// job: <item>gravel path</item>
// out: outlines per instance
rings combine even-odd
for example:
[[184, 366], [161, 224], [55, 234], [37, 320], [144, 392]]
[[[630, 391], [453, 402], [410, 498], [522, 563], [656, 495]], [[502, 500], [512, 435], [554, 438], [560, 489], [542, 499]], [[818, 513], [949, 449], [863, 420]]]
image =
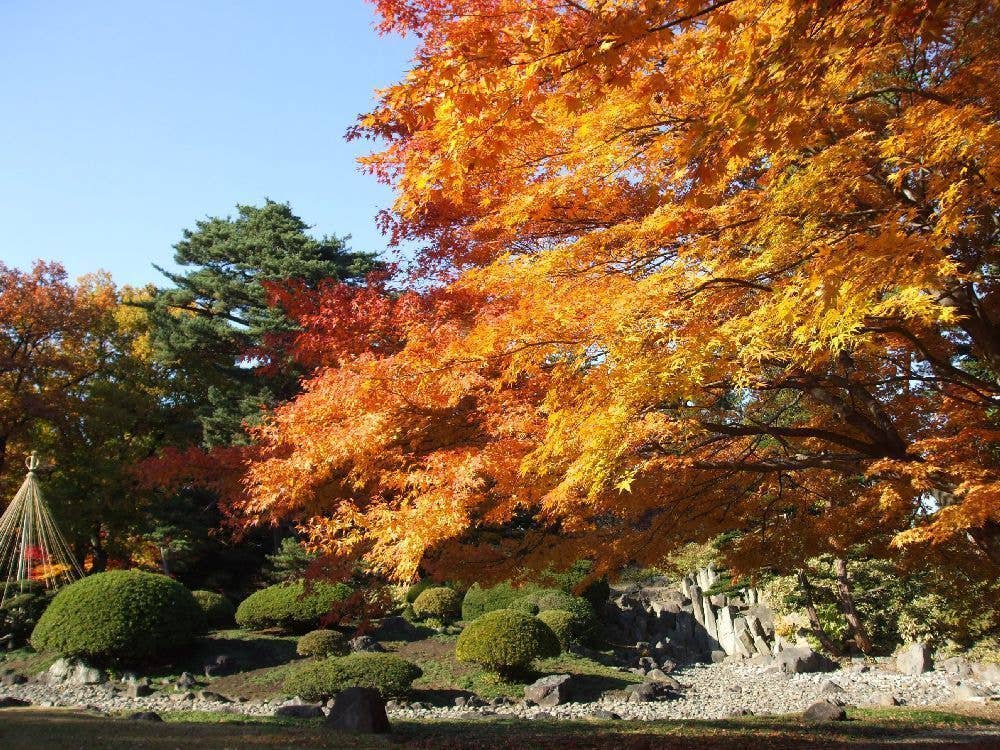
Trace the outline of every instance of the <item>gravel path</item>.
[[[572, 703], [546, 708], [510, 705], [475, 708], [392, 706], [389, 717], [413, 719], [446, 719], [483, 717], [552, 718], [572, 719], [592, 716], [597, 712], [611, 712], [624, 719], [643, 720], [666, 719], [723, 719], [746, 711], [760, 716], [799, 712], [820, 699], [831, 697], [853, 706], [876, 705], [880, 696], [891, 695], [907, 706], [931, 706], [955, 701], [956, 679], [937, 671], [910, 677], [887, 671], [850, 669], [824, 674], [783, 675], [759, 666], [739, 662], [688, 667], [673, 674], [684, 688], [682, 698], [641, 704], [610, 699], [592, 703]], [[120, 688], [109, 684], [78, 687], [54, 686], [32, 682], [0, 688], [0, 698], [7, 696], [22, 699], [40, 706], [93, 708], [103, 713], [143, 711], [201, 711], [228, 712], [250, 716], [271, 716], [282, 701], [240, 701], [224, 702], [202, 699], [193, 693], [156, 693], [147, 697], [129, 699]], [[997, 696], [1000, 687], [971, 679], [961, 683]]]

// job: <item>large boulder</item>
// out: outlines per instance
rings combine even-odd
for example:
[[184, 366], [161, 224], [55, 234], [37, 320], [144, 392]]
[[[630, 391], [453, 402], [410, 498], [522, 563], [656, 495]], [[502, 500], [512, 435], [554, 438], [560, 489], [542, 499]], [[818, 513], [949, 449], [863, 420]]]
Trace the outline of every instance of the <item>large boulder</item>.
[[374, 734], [383, 734], [391, 731], [385, 708], [385, 703], [378, 690], [356, 687], [342, 691], [336, 695], [325, 724], [334, 730]]
[[571, 676], [566, 674], [544, 677], [525, 687], [524, 694], [525, 700], [531, 701], [540, 706], [547, 707], [555, 706], [568, 702], [571, 690]]
[[92, 667], [81, 661], [73, 659], [60, 658], [53, 663], [44, 675], [44, 681], [51, 685], [65, 684], [71, 686], [79, 686], [100, 684], [106, 681], [104, 673], [99, 669]]
[[926, 643], [912, 643], [899, 651], [896, 657], [896, 667], [900, 673], [908, 675], [918, 675], [930, 670], [932, 666], [931, 649]]
[[792, 674], [820, 672], [829, 671], [833, 666], [831, 660], [807, 646], [794, 646], [785, 648], [776, 655], [776, 664], [780, 672]]
[[354, 638], [349, 641], [349, 647], [352, 652], [377, 653], [385, 652], [385, 648], [374, 638], [368, 635], [362, 635]]

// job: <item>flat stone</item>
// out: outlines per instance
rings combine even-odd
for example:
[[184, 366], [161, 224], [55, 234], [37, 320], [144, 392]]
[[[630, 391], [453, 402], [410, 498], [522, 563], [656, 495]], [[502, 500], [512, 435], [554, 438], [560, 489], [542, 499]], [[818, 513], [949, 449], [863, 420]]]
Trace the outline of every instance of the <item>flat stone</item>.
[[203, 690], [198, 692], [197, 696], [199, 700], [210, 702], [225, 703], [231, 703], [230, 699], [216, 692], [205, 690]]
[[824, 680], [820, 687], [820, 694], [840, 694], [845, 692], [844, 688], [840, 685], [832, 680]]
[[26, 707], [32, 705], [30, 701], [8, 696], [0, 696], [0, 708], [7, 708]]

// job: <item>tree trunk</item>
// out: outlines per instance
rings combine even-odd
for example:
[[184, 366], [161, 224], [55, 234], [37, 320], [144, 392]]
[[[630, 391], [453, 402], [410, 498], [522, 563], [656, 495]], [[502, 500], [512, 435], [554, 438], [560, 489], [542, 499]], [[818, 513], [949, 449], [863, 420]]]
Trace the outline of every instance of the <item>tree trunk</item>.
[[108, 559], [107, 554], [102, 545], [100, 539], [101, 530], [99, 525], [95, 530], [91, 538], [92, 554], [92, 561], [89, 573], [100, 573], [106, 571]]
[[164, 575], [170, 576], [169, 559], [169, 552], [167, 548], [160, 546], [159, 550], [161, 554], [161, 568]]
[[797, 573], [798, 584], [803, 595], [805, 602], [806, 611], [814, 634], [820, 642], [824, 649], [834, 655], [840, 655], [841, 650], [832, 640], [826, 632], [819, 620], [812, 593], [812, 589], [804, 570], [800, 569]]
[[857, 612], [851, 592], [846, 559], [837, 557], [835, 561], [835, 569], [838, 597], [844, 615], [854, 639], [856, 645], [861, 652], [868, 654], [873, 650], [873, 645], [865, 627]]

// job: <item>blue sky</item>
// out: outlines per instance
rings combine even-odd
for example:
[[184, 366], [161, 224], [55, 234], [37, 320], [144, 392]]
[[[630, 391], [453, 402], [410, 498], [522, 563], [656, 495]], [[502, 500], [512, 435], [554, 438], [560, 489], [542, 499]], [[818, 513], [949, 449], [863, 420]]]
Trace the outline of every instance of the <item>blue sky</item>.
[[365, 0], [189, 0], [0, 2], [0, 261], [25, 268], [36, 258], [60, 260], [74, 276], [99, 269], [109, 270], [119, 283], [137, 284], [162, 280], [151, 264], [171, 266], [173, 244], [202, 216], [232, 214], [235, 203], [260, 203], [266, 197], [288, 203], [319, 234], [351, 234], [354, 248], [381, 252], [387, 243], [374, 225], [374, 214], [392, 201], [392, 192], [358, 171], [355, 158], [372, 144], [344, 142], [345, 129], [372, 104], [374, 89], [399, 80], [411, 64], [413, 41], [380, 36], [373, 30], [374, 12]]

